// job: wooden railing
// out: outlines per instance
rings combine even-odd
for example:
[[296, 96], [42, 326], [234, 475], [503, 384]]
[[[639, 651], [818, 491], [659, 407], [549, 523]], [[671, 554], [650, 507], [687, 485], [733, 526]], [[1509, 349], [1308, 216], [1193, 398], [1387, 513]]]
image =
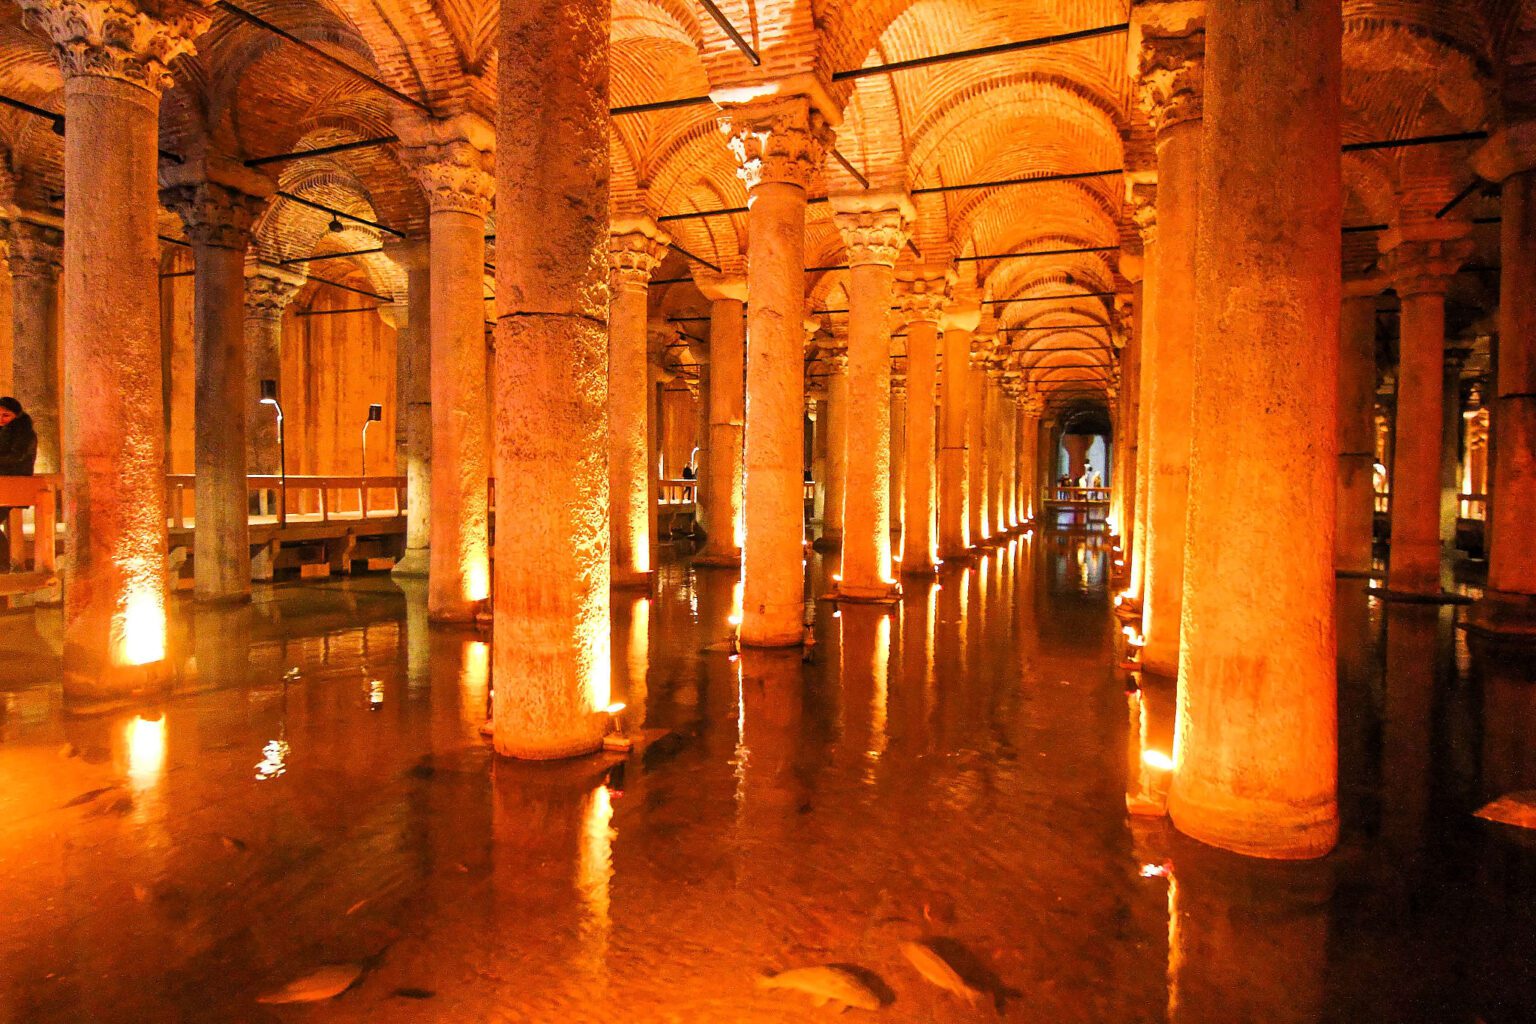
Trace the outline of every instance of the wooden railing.
[[[394, 516], [400, 515], [405, 507], [406, 478], [398, 476], [289, 476], [285, 479], [273, 475], [255, 475], [247, 477], [247, 489], [251, 492], [280, 492], [286, 485], [286, 506], [289, 517], [315, 514], [301, 511], [308, 503], [302, 500], [305, 495], [318, 493], [318, 511], [321, 522], [328, 522], [341, 502], [334, 500], [347, 492], [355, 493], [362, 518], [381, 512]], [[187, 523], [187, 497], [195, 492], [195, 475], [168, 475], [167, 482], [170, 521], [173, 528], [185, 530]], [[374, 500], [377, 491], [388, 491], [389, 501], [381, 506]]]
[[663, 506], [685, 504], [691, 504], [696, 501], [698, 481], [685, 479], [658, 479], [658, 503]]
[[1082, 505], [1089, 504], [1108, 504], [1111, 499], [1111, 489], [1107, 487], [1053, 486], [1046, 488], [1045, 500], [1050, 503]]
[[[10, 571], [0, 575], [0, 593], [11, 594], [37, 590], [50, 584], [56, 568], [56, 544], [58, 475], [47, 474], [28, 477], [0, 477], [0, 508], [5, 508], [5, 532], [9, 547]], [[24, 545], [25, 515], [27, 508], [32, 511], [32, 544], [29, 558]]]

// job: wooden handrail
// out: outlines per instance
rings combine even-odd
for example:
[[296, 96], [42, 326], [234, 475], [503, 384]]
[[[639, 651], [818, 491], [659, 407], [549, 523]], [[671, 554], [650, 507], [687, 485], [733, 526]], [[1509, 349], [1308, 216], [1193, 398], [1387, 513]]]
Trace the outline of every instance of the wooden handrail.
[[[393, 495], [389, 510], [395, 515], [403, 514], [406, 504], [407, 477], [394, 475], [365, 476], [353, 475], [289, 475], [285, 478], [279, 475], [262, 474], [247, 476], [247, 489], [252, 492], [274, 490], [285, 486], [289, 492], [318, 491], [320, 495], [320, 510], [322, 521], [329, 521], [332, 510], [331, 492], [349, 490], [359, 493], [360, 513], [365, 515], [375, 510], [368, 507], [367, 495], [374, 490], [389, 490]], [[195, 494], [195, 474], [168, 474], [166, 478], [170, 521], [175, 529], [186, 529], [186, 497], [189, 492]]]
[[23, 534], [23, 513], [25, 508], [33, 508], [33, 539], [32, 572], [51, 577], [56, 567], [57, 495], [61, 479], [56, 473], [27, 477], [0, 476], [0, 507], [7, 507], [6, 530], [11, 546], [12, 563], [14, 568]]

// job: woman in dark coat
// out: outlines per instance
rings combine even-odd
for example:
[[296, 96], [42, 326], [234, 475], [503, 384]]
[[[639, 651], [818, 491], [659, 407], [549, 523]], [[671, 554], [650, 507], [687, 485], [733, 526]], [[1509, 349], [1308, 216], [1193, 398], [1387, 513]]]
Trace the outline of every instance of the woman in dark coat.
[[[37, 450], [37, 438], [31, 417], [25, 413], [19, 401], [12, 396], [0, 397], [0, 476], [33, 476]], [[0, 571], [11, 570], [10, 551], [10, 540], [5, 531], [8, 508], [0, 506]]]

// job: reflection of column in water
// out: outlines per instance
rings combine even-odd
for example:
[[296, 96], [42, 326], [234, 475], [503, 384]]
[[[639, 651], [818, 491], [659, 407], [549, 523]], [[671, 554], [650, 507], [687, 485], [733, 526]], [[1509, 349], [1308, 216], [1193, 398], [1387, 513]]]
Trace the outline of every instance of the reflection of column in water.
[[[476, 736], [481, 726], [487, 719], [487, 709], [489, 694], [489, 670], [490, 648], [486, 642], [478, 640], [463, 641], [463, 661], [458, 682], [459, 707], [458, 724], [465, 735]], [[425, 603], [421, 608], [425, 615]]]
[[405, 595], [405, 623], [406, 679], [408, 690], [413, 692], [420, 688], [430, 688], [430, 665], [431, 649], [426, 592], [426, 582], [424, 578], [395, 578], [394, 582]]
[[[940, 593], [937, 583], [925, 585], [923, 581], [909, 581], [902, 601], [900, 656], [901, 673], [892, 705], [896, 710], [897, 730], [906, 757], [915, 758], [927, 752], [931, 743], [930, 724], [937, 685], [934, 662], [934, 641], [936, 606]], [[958, 595], [964, 595], [964, 576], [952, 589]], [[962, 667], [954, 675], [965, 674]]]
[[1384, 865], [1405, 884], [1410, 884], [1423, 857], [1429, 799], [1437, 753], [1433, 746], [1438, 666], [1442, 664], [1441, 609], [1438, 605], [1390, 604], [1386, 610], [1385, 703], [1381, 748], [1382, 764], [1380, 798]]
[[1341, 820], [1349, 827], [1360, 822], [1374, 798], [1373, 780], [1379, 779], [1379, 765], [1375, 764], [1374, 740], [1378, 711], [1374, 696], [1380, 653], [1371, 630], [1369, 599], [1365, 592], [1366, 580], [1343, 578], [1336, 582], [1335, 605], [1338, 642], [1338, 692], [1339, 792]]
[[746, 649], [742, 652], [738, 662], [741, 672], [740, 746], [750, 753], [742, 757], [740, 791], [743, 808], [750, 819], [754, 808], [775, 809], [793, 808], [802, 802], [794, 770], [794, 756], [802, 719], [803, 699], [799, 650]]
[[1475, 640], [1472, 649], [1473, 666], [1482, 683], [1482, 744], [1479, 800], [1489, 801], [1514, 791], [1536, 789], [1536, 732], [1530, 723], [1536, 722], [1536, 661], [1520, 657], [1511, 657], [1509, 651]]
[[841, 607], [841, 679], [847, 718], [846, 746], [861, 751], [866, 765], [865, 780], [874, 781], [874, 762], [878, 761], [886, 750], [889, 690], [890, 620], [886, 608], [870, 605], [848, 604]]
[[224, 688], [242, 688], [250, 681], [252, 608], [249, 604], [231, 605], [210, 605], [198, 605], [193, 613], [195, 620], [191, 628], [196, 678], [184, 679], [178, 691], [195, 692]]
[[1262, 1022], [1266, 1024], [1313, 1024], [1324, 1011], [1327, 962], [1327, 908], [1332, 889], [1331, 866], [1245, 859], [1179, 840], [1174, 851], [1175, 866], [1169, 878], [1168, 1024], [1203, 1024], [1210, 1021]]
[[[625, 678], [622, 689], [616, 689], [613, 700], [626, 703], [624, 717], [630, 732], [638, 731], [645, 723], [648, 707], [649, 638], [651, 602], [649, 596], [640, 596], [631, 601], [624, 645]], [[621, 621], [615, 616], [615, 628]]]

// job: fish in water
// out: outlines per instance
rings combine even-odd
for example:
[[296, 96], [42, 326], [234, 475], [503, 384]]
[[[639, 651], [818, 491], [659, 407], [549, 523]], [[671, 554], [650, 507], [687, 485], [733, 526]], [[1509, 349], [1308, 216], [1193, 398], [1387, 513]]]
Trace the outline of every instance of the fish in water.
[[923, 978], [935, 986], [958, 996], [974, 1006], [982, 994], [960, 977], [951, 964], [928, 944], [922, 942], [906, 941], [900, 947], [902, 953]]
[[326, 965], [311, 973], [290, 983], [282, 988], [257, 998], [260, 1004], [283, 1004], [321, 1001], [338, 995], [352, 986], [363, 973], [363, 965], [352, 963]]
[[81, 806], [89, 803], [101, 796], [118, 788], [115, 784], [85, 792], [68, 801], [63, 807], [67, 808]]
[[1527, 790], [1508, 793], [1475, 812], [1476, 816], [1484, 819], [1524, 828], [1536, 828], [1536, 790]]
[[831, 1002], [862, 1009], [877, 1010], [881, 1008], [880, 998], [851, 971], [836, 966], [817, 966], [788, 970], [772, 976], [762, 976], [757, 981], [758, 988], [766, 990], [788, 990], [801, 992], [810, 996], [814, 1005], [821, 1006]]

